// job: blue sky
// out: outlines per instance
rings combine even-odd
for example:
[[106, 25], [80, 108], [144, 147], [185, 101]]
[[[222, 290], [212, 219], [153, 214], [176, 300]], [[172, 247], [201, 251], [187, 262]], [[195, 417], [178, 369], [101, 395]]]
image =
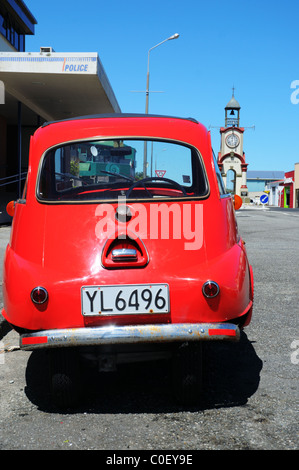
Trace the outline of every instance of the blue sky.
[[[150, 93], [149, 113], [195, 118], [211, 129], [213, 147], [216, 155], [220, 147], [219, 127], [224, 125], [224, 108], [231, 98], [233, 85], [235, 89], [235, 96], [241, 106], [240, 125], [245, 128], [244, 147], [249, 170], [291, 171], [299, 160], [299, 102], [299, 70], [298, 52], [299, 0], [287, 0], [283, 2], [243, 0], [237, 2], [189, 0], [153, 0], [149, 1], [125, 0], [104, 1], [96, 0], [53, 0], [49, 3], [38, 0], [24, 0], [37, 21], [35, 36], [27, 37], [26, 51], [39, 51], [39, 46], [52, 46], [56, 52], [97, 52], [103, 65], [122, 111], [142, 114], [145, 110], [145, 93], [133, 93], [132, 90], [144, 91], [146, 87], [147, 53], [149, 49], [175, 33], [181, 35], [178, 39], [166, 42], [152, 51], [150, 57], [150, 90], [164, 93]], [[296, 89], [291, 89], [291, 83], [297, 80]]]

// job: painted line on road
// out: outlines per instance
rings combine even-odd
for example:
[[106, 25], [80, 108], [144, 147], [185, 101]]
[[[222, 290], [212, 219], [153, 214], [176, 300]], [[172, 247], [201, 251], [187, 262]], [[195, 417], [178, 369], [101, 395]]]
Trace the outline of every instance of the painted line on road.
[[297, 218], [299, 217], [299, 215], [297, 215], [289, 213], [281, 212], [283, 215], [289, 216]]

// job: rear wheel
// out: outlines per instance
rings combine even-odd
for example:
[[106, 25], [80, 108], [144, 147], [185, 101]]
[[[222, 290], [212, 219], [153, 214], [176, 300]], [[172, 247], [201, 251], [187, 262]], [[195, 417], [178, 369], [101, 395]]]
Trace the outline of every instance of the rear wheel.
[[172, 360], [172, 375], [173, 391], [178, 402], [185, 405], [192, 405], [200, 402], [202, 389], [202, 347], [201, 343], [185, 343], [180, 346], [174, 354]]
[[80, 401], [82, 393], [81, 386], [79, 357], [77, 351], [67, 348], [57, 348], [49, 351], [50, 355], [50, 385], [52, 400], [55, 405], [60, 408], [70, 408], [76, 406]]

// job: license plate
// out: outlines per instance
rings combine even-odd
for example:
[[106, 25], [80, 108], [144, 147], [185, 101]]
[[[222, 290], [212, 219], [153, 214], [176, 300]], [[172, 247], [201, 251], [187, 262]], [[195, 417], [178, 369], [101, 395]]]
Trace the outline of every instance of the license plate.
[[103, 315], [146, 314], [169, 313], [169, 286], [166, 284], [144, 284], [142, 285], [126, 285], [104, 286], [83, 286], [81, 289], [82, 315], [87, 316]]

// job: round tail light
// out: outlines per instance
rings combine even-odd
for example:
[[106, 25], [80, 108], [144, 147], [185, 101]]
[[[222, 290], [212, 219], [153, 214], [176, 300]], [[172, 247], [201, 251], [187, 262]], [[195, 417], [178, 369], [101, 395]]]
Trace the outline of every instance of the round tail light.
[[39, 305], [44, 303], [46, 302], [48, 298], [48, 294], [46, 289], [40, 286], [35, 288], [31, 291], [31, 299], [33, 302], [34, 303]]
[[219, 293], [220, 289], [219, 290], [219, 286], [216, 282], [212, 281], [208, 281], [203, 284], [202, 291], [205, 297], [208, 298], [212, 298], [216, 297]]

